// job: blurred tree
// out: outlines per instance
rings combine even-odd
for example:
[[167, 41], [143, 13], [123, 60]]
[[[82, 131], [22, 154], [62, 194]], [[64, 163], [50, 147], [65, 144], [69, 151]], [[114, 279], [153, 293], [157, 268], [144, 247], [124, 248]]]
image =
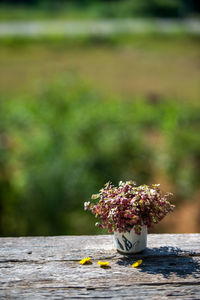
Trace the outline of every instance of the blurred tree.
[[[89, 200], [90, 195], [98, 191], [104, 183], [110, 180], [115, 184], [120, 180], [135, 180], [138, 184], [145, 183], [152, 183], [158, 165], [165, 173], [166, 179], [172, 184], [175, 194], [179, 201], [190, 200], [199, 187], [200, 167], [200, 148], [199, 139], [200, 121], [199, 105], [180, 105], [175, 101], [159, 101], [155, 102], [142, 100], [126, 101], [104, 97], [94, 89], [75, 77], [69, 76], [51, 83], [47, 86], [42, 88], [40, 93], [31, 98], [3, 99], [0, 103], [0, 235], [29, 235], [76, 234], [94, 232], [94, 226], [90, 227], [89, 216], [82, 215], [83, 202]], [[160, 134], [165, 145], [160, 148], [147, 136], [153, 132]]]

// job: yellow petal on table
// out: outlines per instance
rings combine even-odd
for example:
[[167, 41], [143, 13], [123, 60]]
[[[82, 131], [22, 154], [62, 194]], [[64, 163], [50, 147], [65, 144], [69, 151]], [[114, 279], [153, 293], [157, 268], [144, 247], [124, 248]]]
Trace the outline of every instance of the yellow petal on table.
[[132, 264], [132, 267], [135, 268], [142, 264], [143, 261], [141, 260], [140, 260], [136, 261], [136, 262]]
[[88, 257], [86, 257], [78, 262], [82, 265], [88, 264], [92, 264], [93, 263], [89, 260], [92, 258]]
[[101, 267], [109, 267], [109, 262], [106, 262], [98, 261], [98, 265]]

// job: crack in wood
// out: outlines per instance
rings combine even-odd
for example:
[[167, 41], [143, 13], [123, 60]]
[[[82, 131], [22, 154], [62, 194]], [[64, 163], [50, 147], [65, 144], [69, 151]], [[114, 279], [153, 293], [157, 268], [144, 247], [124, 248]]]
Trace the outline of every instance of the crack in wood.
[[[0, 260], [0, 264], [9, 263], [24, 263], [43, 264], [55, 262], [74, 262], [76, 263], [80, 261], [81, 260], [81, 256], [79, 259], [49, 259], [49, 261], [47, 256], [47, 260], [28, 260], [22, 259], [24, 260], [16, 259], [10, 259]], [[111, 256], [106, 256], [100, 257], [99, 255], [99, 259], [93, 258], [91, 257], [94, 263], [100, 259], [103, 260], [111, 260], [116, 261], [122, 258], [123, 258], [124, 261], [130, 261], [130, 259], [134, 259], [135, 260], [140, 258], [147, 259], [162, 258], [166, 258], [166, 256], [162, 255], [146, 256], [140, 255], [136, 254], [138, 255], [128, 255], [115, 256], [117, 255]], [[186, 257], [200, 257], [200, 253], [185, 253], [187, 254], [167, 255], [167, 258], [175, 258], [179, 259]]]

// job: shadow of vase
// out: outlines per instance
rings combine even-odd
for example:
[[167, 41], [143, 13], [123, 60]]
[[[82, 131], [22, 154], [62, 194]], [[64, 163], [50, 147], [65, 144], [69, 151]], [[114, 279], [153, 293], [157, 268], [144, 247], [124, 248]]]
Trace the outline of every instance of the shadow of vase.
[[184, 251], [177, 247], [170, 247], [164, 246], [166, 247], [152, 248], [147, 248], [142, 252], [140, 254], [134, 255], [133, 254], [125, 255], [117, 261], [117, 264], [125, 266], [129, 266], [133, 264], [137, 259], [142, 259], [143, 261], [142, 265], [138, 268], [140, 272], [144, 272], [150, 274], [162, 274], [164, 278], [168, 278], [174, 275], [181, 278], [185, 278], [189, 276], [189, 275], [193, 278], [200, 278], [200, 260], [198, 255], [192, 252]]

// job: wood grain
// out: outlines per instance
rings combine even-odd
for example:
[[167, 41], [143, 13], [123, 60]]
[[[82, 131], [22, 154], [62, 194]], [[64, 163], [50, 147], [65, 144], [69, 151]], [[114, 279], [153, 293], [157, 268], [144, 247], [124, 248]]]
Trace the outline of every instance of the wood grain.
[[[84, 298], [97, 299], [169, 299], [200, 299], [200, 234], [148, 234], [148, 248], [141, 254], [123, 255], [117, 252], [114, 248], [112, 235], [86, 236], [29, 237], [11, 238], [0, 238], [0, 299], [80, 299]], [[110, 268], [106, 269], [100, 268], [97, 263], [98, 260], [105, 260], [110, 262]], [[79, 260], [89, 255], [92, 261], [92, 265], [80, 265]], [[132, 268], [131, 264], [138, 259], [142, 259], [143, 263], [140, 268]]]

